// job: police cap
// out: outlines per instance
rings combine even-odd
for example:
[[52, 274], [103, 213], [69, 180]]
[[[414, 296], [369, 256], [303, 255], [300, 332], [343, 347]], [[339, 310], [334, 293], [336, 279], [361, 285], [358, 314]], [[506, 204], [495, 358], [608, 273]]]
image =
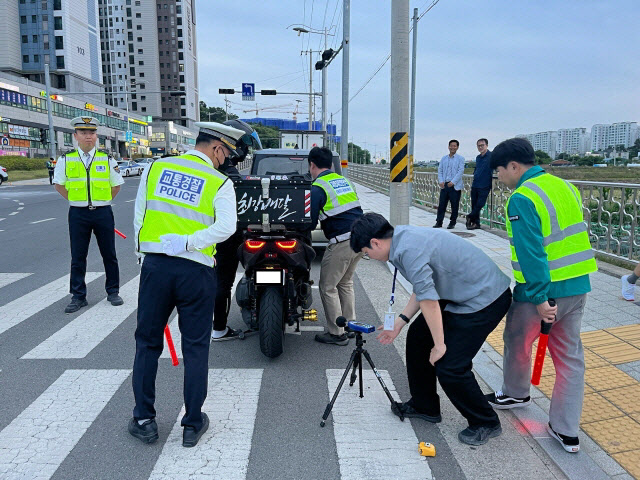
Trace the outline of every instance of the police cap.
[[77, 130], [97, 130], [98, 126], [99, 126], [99, 122], [96, 118], [88, 116], [79, 116], [81, 117], [76, 117], [71, 120], [71, 125]]

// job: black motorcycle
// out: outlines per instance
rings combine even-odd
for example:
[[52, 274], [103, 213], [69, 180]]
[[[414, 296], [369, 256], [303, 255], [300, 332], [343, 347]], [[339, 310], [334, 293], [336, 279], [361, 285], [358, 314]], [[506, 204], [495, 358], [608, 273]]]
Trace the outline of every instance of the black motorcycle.
[[317, 312], [311, 309], [312, 297], [310, 267], [316, 253], [310, 245], [310, 235], [307, 229], [310, 222], [309, 209], [311, 181], [305, 177], [282, 178], [256, 177], [248, 176], [234, 182], [238, 204], [239, 224], [244, 231], [244, 241], [238, 251], [238, 257], [245, 270], [245, 274], [236, 288], [236, 300], [242, 311], [243, 319], [250, 329], [259, 331], [261, 353], [273, 359], [283, 353], [286, 325], [299, 327], [300, 320], [317, 320]]

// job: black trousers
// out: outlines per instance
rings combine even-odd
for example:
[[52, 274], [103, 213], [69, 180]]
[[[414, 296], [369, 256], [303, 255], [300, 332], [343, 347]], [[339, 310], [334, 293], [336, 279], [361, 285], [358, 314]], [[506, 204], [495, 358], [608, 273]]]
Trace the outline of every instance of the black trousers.
[[178, 257], [171, 257], [159, 254], [146, 254], [141, 270], [138, 303], [137, 326], [135, 333], [136, 349], [132, 381], [134, 395], [136, 404], [133, 413], [135, 419], [155, 418], [155, 384], [159, 358], [163, 350], [163, 334], [171, 312], [177, 308], [184, 364], [184, 383], [183, 392], [186, 412], [180, 423], [199, 429], [202, 425], [201, 409], [207, 395], [209, 351], [215, 290], [215, 269], [196, 262]]
[[[416, 409], [434, 416], [440, 414], [440, 407], [436, 384], [436, 377], [444, 392], [455, 407], [467, 420], [470, 427], [485, 426], [495, 426], [499, 424], [498, 416], [486, 400], [472, 372], [472, 360], [490, 333], [495, 329], [510, 307], [512, 295], [508, 288], [497, 300], [487, 307], [477, 312], [468, 314], [459, 314], [443, 311], [444, 338], [447, 349], [445, 354], [433, 367], [428, 361], [434, 342], [427, 324], [422, 314], [415, 319], [409, 328], [406, 341], [406, 353], [408, 380], [412, 397], [411, 402]], [[443, 301], [440, 308], [444, 308]]]
[[467, 218], [472, 222], [478, 224], [480, 223], [480, 213], [486, 203], [489, 193], [490, 195], [491, 188], [481, 188], [471, 187], [471, 203], [472, 209]]
[[54, 170], [49, 169], [48, 172], [50, 184], [51, 185], [53, 184]]
[[74, 299], [86, 299], [86, 287], [85, 278], [88, 252], [92, 231], [96, 238], [103, 261], [106, 275], [105, 287], [107, 294], [119, 293], [119, 269], [116, 255], [114, 227], [115, 227], [113, 212], [111, 206], [96, 207], [93, 211], [86, 207], [76, 207], [70, 206], [68, 217], [71, 252], [70, 292]]
[[214, 311], [213, 330], [222, 331], [226, 328], [232, 300], [231, 293], [239, 262], [237, 254], [238, 249], [243, 241], [243, 235], [241, 231], [231, 236], [230, 238], [216, 246], [216, 275], [217, 279]]
[[437, 223], [441, 223], [443, 222], [448, 202], [451, 201], [451, 210], [450, 223], [455, 224], [457, 219], [459, 206], [461, 195], [461, 191], [455, 190], [454, 186], [450, 187], [445, 184], [444, 188], [440, 190], [439, 204], [437, 212]]

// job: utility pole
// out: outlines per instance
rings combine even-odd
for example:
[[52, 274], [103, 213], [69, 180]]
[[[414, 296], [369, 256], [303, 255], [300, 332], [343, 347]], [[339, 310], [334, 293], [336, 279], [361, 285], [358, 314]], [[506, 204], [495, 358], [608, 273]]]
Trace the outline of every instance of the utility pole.
[[313, 50], [308, 50], [310, 66], [309, 81], [309, 125], [308, 130], [313, 130], [312, 126], [313, 120], [313, 105], [314, 101], [313, 92], [313, 54], [312, 56]]
[[47, 99], [48, 122], [49, 136], [49, 140], [50, 156], [56, 161], [56, 141], [52, 113], [52, 106], [50, 88], [50, 83], [49, 64], [45, 63], [44, 68], [45, 80], [45, 84]]
[[408, 161], [409, 95], [409, 25], [407, 21], [409, 17], [409, 0], [391, 0], [391, 106], [390, 124], [391, 128], [390, 139], [390, 223], [395, 226], [409, 224], [410, 190], [410, 183]]
[[228, 121], [228, 110], [229, 102], [226, 93], [225, 96], [225, 109], [226, 121]]
[[[322, 69], [322, 119], [323, 141], [324, 146], [327, 146], [327, 67], [325, 64]], [[324, 32], [324, 51], [328, 50], [327, 49], [327, 30], [325, 27]]]
[[413, 195], [414, 154], [415, 142], [415, 100], [416, 92], [417, 46], [418, 8], [414, 8], [413, 23], [413, 30], [411, 78], [410, 120], [409, 147], [409, 158], [408, 162], [410, 189], [409, 193], [410, 197], [409, 201], [411, 206]]
[[342, 108], [341, 131], [340, 154], [343, 175], [346, 175], [346, 169], [348, 158], [348, 114], [349, 92], [349, 66], [350, 34], [350, 0], [343, 0], [343, 41], [342, 86]]

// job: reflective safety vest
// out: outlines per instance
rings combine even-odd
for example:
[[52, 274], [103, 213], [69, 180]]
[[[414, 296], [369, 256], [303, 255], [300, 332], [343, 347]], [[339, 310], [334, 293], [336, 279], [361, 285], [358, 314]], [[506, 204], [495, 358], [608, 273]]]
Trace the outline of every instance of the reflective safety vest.
[[[541, 221], [544, 248], [547, 258], [551, 281], [556, 282], [578, 277], [597, 271], [597, 267], [591, 247], [586, 225], [583, 220], [582, 203], [579, 191], [574, 185], [560, 178], [546, 173], [524, 182], [513, 194], [520, 194], [531, 200]], [[519, 283], [527, 283], [518, 261], [513, 241], [512, 227], [508, 212], [510, 198], [505, 207], [507, 214], [506, 226], [511, 245], [511, 259], [515, 280]]]
[[[146, 188], [146, 209], [142, 226], [138, 238], [138, 251], [145, 253], [163, 253], [160, 236], [171, 233], [182, 235], [189, 235], [212, 226], [215, 220], [214, 200], [219, 189], [228, 178], [210, 164], [195, 155], [182, 155], [177, 157], [169, 157], [157, 159], [150, 165]], [[177, 256], [213, 267], [216, 248], [212, 245], [201, 250], [183, 253]]]
[[333, 172], [317, 178], [312, 184], [319, 187], [325, 192], [327, 200], [323, 208], [319, 214], [320, 221], [322, 221], [354, 208], [361, 206], [352, 183], [344, 177]]
[[65, 187], [68, 192], [68, 199], [71, 206], [87, 207], [88, 206], [101, 206], [110, 205], [112, 198], [111, 194], [109, 156], [104, 153], [96, 151], [88, 169], [85, 166], [77, 150], [76, 150], [65, 155], [65, 172], [66, 178]]

